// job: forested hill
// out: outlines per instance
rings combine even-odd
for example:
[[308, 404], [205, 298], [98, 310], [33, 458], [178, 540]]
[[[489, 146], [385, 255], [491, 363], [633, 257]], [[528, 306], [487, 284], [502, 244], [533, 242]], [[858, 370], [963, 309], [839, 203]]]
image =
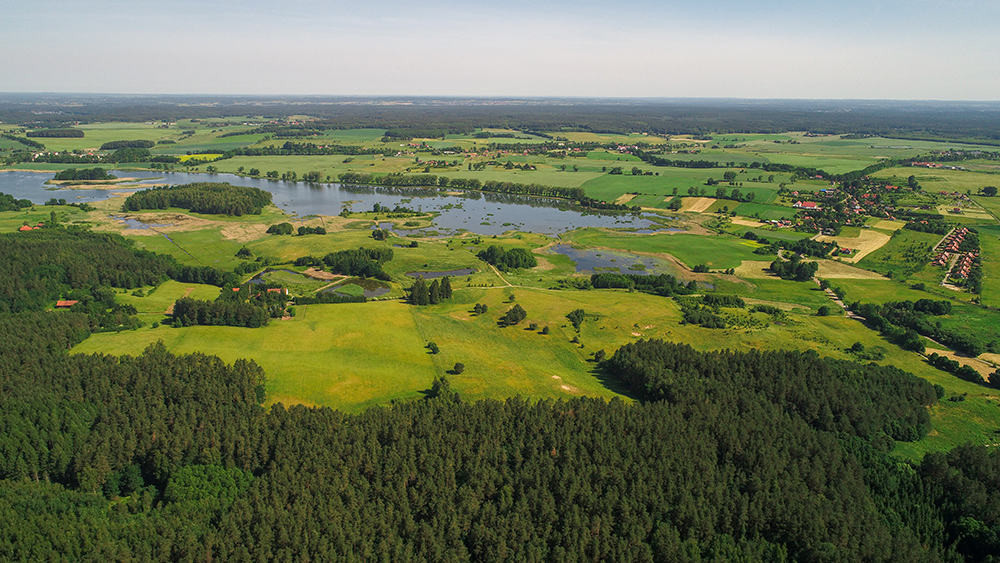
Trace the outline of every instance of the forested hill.
[[[798, 401], [809, 381], [778, 371], [773, 393], [754, 374], [754, 360], [676, 349], [676, 354], [695, 366], [682, 376], [723, 382], [758, 381], [711, 400], [697, 392], [638, 404], [592, 399], [532, 402], [519, 399], [467, 403], [450, 394], [349, 415], [328, 409], [261, 407], [263, 374], [254, 363], [240, 361], [231, 366], [205, 355], [173, 356], [157, 344], [138, 357], [67, 355], [65, 349], [86, 334], [86, 319], [74, 313], [0, 314], [0, 357], [0, 544], [0, 559], [410, 559], [735, 560], [760, 561], [933, 560], [987, 553], [996, 548], [998, 454], [981, 447], [930, 457], [914, 469], [887, 456], [885, 440], [867, 440], [854, 422], [834, 431], [820, 429]], [[919, 419], [929, 399], [923, 382], [897, 372], [888, 377], [913, 393], [878, 384], [869, 391], [822, 398], [838, 418], [855, 406], [886, 411], [876, 425]], [[857, 388], [888, 376], [874, 368], [841, 369], [811, 354], [784, 355], [792, 365], [842, 381], [817, 393]]]
[[164, 209], [175, 207], [201, 213], [241, 216], [247, 214], [260, 214], [265, 206], [271, 203], [271, 194], [257, 188], [231, 185], [226, 183], [193, 183], [183, 185], [159, 187], [138, 191], [127, 197], [122, 208], [127, 211], [137, 211], [145, 209]]
[[56, 126], [80, 122], [169, 120], [247, 115], [248, 108], [271, 117], [307, 115], [319, 118], [311, 126], [338, 128], [375, 127], [407, 131], [468, 132], [480, 127], [506, 127], [538, 131], [567, 129], [619, 133], [634, 131], [669, 134], [808, 131], [827, 133], [850, 133], [1000, 139], [1000, 104], [993, 102], [854, 100], [561, 98], [490, 98], [372, 97], [176, 96], [82, 94], [0, 94], [0, 120], [13, 123], [50, 124]]
[[[995, 448], [965, 447], [911, 465], [889, 455], [895, 440], [915, 440], [928, 430], [927, 408], [939, 395], [928, 383], [896, 369], [824, 359], [811, 352], [698, 352], [689, 347], [655, 340], [625, 345], [603, 364], [607, 377], [627, 384], [641, 401], [586, 399], [464, 402], [439, 381], [425, 399], [373, 408], [353, 416], [325, 408], [264, 406], [265, 374], [254, 362], [239, 360], [230, 365], [203, 353], [176, 357], [158, 342], [138, 356], [72, 355], [66, 352], [96, 328], [129, 328], [125, 307], [116, 309], [107, 286], [130, 287], [172, 277], [222, 276], [214, 270], [178, 268], [167, 258], [133, 249], [116, 236], [49, 228], [5, 235], [0, 248], [7, 309], [0, 316], [0, 560], [323, 560], [346, 559], [423, 560], [605, 560], [882, 561], [990, 560], [1000, 549], [1000, 454]], [[93, 301], [69, 311], [41, 311], [52, 296], [73, 291]]]

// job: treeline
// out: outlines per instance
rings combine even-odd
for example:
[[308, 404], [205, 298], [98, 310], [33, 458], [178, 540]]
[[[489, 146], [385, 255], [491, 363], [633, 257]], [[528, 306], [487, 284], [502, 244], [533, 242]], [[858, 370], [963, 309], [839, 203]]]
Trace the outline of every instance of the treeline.
[[143, 148], [147, 149], [152, 148], [156, 145], [152, 140], [119, 140], [117, 141], [113, 141], [107, 142], [101, 145], [100, 150], [114, 150], [124, 148]]
[[673, 276], [667, 274], [649, 275], [627, 274], [604, 272], [590, 275], [590, 285], [596, 289], [607, 288], [633, 289], [663, 296], [669, 296], [687, 294], [696, 289], [696, 282], [686, 285], [680, 282]]
[[138, 191], [126, 198], [122, 209], [126, 211], [137, 211], [145, 209], [166, 209], [172, 207], [177, 207], [200, 213], [233, 215], [260, 214], [265, 206], [271, 204], [271, 194], [257, 188], [231, 185], [227, 183], [194, 183], [182, 185], [159, 187]]
[[319, 145], [312, 143], [287, 141], [280, 146], [275, 145], [258, 147], [242, 147], [229, 150], [223, 153], [223, 158], [230, 158], [236, 156], [279, 156], [302, 155], [381, 155], [388, 156], [396, 153], [392, 150], [384, 148], [359, 146], [360, 145]]
[[492, 245], [476, 254], [478, 258], [496, 267], [502, 271], [506, 271], [524, 268], [532, 268], [537, 266], [537, 260], [531, 252], [522, 248], [516, 248], [506, 249], [496, 245]]
[[27, 137], [54, 138], [80, 138], [84, 137], [84, 131], [79, 129], [67, 128], [52, 128], [50, 129], [44, 129], [29, 131], [26, 134]]
[[127, 289], [158, 284], [167, 279], [169, 273], [176, 265], [173, 258], [134, 248], [130, 242], [118, 235], [51, 227], [24, 232], [0, 234], [0, 302], [0, 312], [39, 311], [51, 306], [55, 300], [92, 293], [101, 287], [114, 287]]
[[264, 408], [264, 373], [252, 362], [225, 363], [201, 354], [174, 356], [158, 343], [137, 356], [69, 355], [64, 351], [87, 336], [85, 318], [77, 314], [29, 313], [0, 316], [0, 402], [0, 559], [15, 560], [161, 558], [231, 560], [309, 559], [534, 560], [984, 560], [997, 551], [1000, 454], [993, 448], [966, 446], [910, 464], [891, 456], [892, 438], [913, 439], [927, 431], [927, 409], [937, 395], [929, 384], [893, 368], [826, 360], [804, 352], [698, 353], [685, 346], [642, 341], [619, 349], [605, 365], [612, 376], [629, 382], [646, 401], [634, 404], [605, 399], [461, 401], [453, 393], [349, 414], [325, 408]]
[[931, 317], [951, 314], [951, 302], [922, 299], [917, 301], [904, 301], [888, 302], [881, 305], [869, 303], [853, 303], [850, 308], [866, 319], [866, 324], [885, 335], [904, 348], [922, 353], [924, 349], [923, 341], [917, 335], [925, 336], [951, 348], [974, 357], [988, 351], [995, 351], [998, 346], [997, 335], [988, 333], [980, 334], [952, 327], [945, 327]]
[[17, 142], [29, 148], [39, 150], [44, 150], [45, 148], [44, 144], [24, 137], [20, 137], [9, 133], [1, 133], [0, 137]]
[[634, 210], [638, 208], [596, 200], [587, 196], [582, 188], [574, 188], [496, 181], [490, 180], [483, 182], [477, 179], [452, 178], [427, 174], [408, 175], [399, 173], [391, 173], [383, 175], [346, 172], [338, 176], [339, 181], [344, 184], [373, 185], [395, 187], [432, 187], [482, 191], [496, 193], [568, 199], [576, 202], [582, 206], [595, 209], [612, 210]]
[[197, 325], [220, 326], [232, 326], [252, 328], [257, 328], [265, 325], [269, 322], [270, 316], [265, 308], [245, 301], [219, 299], [215, 301], [197, 300], [190, 298], [180, 298], [174, 304], [172, 316], [174, 326], [184, 327]]
[[100, 167], [85, 169], [79, 169], [71, 168], [60, 171], [55, 174], [54, 179], [58, 181], [65, 180], [113, 180], [118, 178], [109, 173], [104, 169]]
[[627, 344], [615, 352], [605, 363], [605, 369], [643, 399], [681, 405], [701, 400], [714, 405], [738, 404], [740, 394], [771, 404], [784, 414], [800, 418], [811, 427], [821, 431], [845, 433], [870, 440], [889, 438], [906, 441], [919, 440], [930, 428], [930, 419], [926, 408], [938, 399], [934, 388], [925, 381], [891, 366], [867, 365], [819, 357], [815, 352], [781, 351], [738, 351], [700, 352], [685, 344], [677, 344], [653, 339]]
[[393, 256], [392, 248], [362, 248], [354, 250], [346, 250], [333, 252], [326, 255], [321, 259], [310, 256], [300, 257], [293, 262], [297, 266], [314, 266], [325, 267], [330, 271], [337, 274], [367, 278], [373, 278], [385, 281], [392, 279], [382, 268], [382, 264], [391, 260]]
[[783, 279], [798, 281], [809, 281], [816, 273], [818, 269], [818, 263], [814, 262], [804, 261], [799, 254], [795, 254], [788, 260], [784, 260], [780, 256], [770, 264], [769, 270]]
[[12, 195], [0, 192], [0, 211], [15, 211], [33, 206], [32, 201], [25, 199], [18, 199], [13, 196]]
[[437, 304], [443, 301], [451, 299], [452, 293], [451, 281], [449, 276], [444, 276], [440, 280], [434, 279], [428, 284], [425, 279], [418, 277], [414, 283], [408, 291], [408, 301], [414, 305], [430, 305]]

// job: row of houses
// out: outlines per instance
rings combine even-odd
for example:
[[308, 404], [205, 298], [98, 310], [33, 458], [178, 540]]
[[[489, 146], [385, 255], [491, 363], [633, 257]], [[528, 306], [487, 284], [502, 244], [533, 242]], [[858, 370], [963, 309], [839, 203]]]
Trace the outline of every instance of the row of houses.
[[953, 230], [947, 235], [935, 246], [934, 250], [937, 254], [930, 264], [942, 267], [946, 265], [954, 253], [958, 253], [961, 244], [968, 233], [967, 227], [960, 227]]
[[962, 255], [956, 262], [949, 275], [950, 277], [960, 279], [966, 279], [971, 271], [974, 261], [978, 254], [975, 252], [969, 252]]

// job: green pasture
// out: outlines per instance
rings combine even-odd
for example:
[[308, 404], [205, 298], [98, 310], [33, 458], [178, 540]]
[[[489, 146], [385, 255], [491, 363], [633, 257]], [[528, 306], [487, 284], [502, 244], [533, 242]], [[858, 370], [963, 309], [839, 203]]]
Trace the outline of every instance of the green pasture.
[[689, 267], [704, 263], [714, 269], [735, 268], [744, 260], [757, 260], [768, 259], [752, 252], [761, 245], [754, 242], [727, 236], [708, 236], [683, 234], [664, 234], [642, 235], [613, 233], [597, 229], [582, 229], [568, 234], [563, 237], [575, 244], [586, 247], [605, 247], [631, 251], [651, 253], [666, 253], [675, 257]]
[[[981, 249], [983, 276], [982, 298], [983, 304], [993, 307], [1000, 307], [1000, 227], [995, 226], [978, 227]], [[994, 329], [1000, 331], [1000, 325]]]
[[925, 269], [933, 258], [932, 249], [942, 237], [932, 233], [917, 232], [905, 229], [901, 229], [895, 233], [887, 244], [865, 257], [859, 262], [858, 266], [898, 279], [905, 279]]

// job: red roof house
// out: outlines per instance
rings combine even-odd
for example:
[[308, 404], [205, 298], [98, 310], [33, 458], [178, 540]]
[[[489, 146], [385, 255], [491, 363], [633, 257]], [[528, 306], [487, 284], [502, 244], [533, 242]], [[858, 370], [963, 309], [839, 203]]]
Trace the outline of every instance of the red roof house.
[[78, 300], [58, 300], [56, 303], [56, 308], [69, 308], [78, 303]]

